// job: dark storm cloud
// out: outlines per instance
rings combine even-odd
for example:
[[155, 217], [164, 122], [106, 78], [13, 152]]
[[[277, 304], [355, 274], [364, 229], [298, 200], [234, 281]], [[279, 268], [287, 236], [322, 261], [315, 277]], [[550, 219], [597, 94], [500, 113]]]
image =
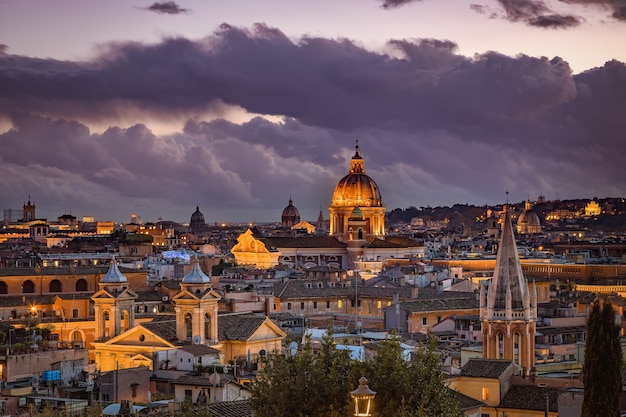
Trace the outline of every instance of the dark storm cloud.
[[548, 28], [565, 28], [578, 26], [581, 22], [579, 18], [569, 15], [544, 15], [529, 19], [529, 24], [533, 26]]
[[190, 9], [181, 8], [176, 2], [172, 1], [167, 1], [165, 2], [156, 2], [146, 8], [146, 10], [162, 14], [175, 14], [188, 13]]
[[610, 11], [610, 15], [614, 18], [618, 20], [626, 20], [626, 0], [558, 0], [564, 3], [577, 5], [594, 6], [598, 6], [606, 9]]
[[[531, 26], [546, 28], [568, 28], [575, 27], [581, 24], [582, 19], [576, 16], [567, 14], [558, 14], [551, 9], [541, 0], [497, 0], [504, 11], [504, 18], [512, 22], [523, 22]], [[472, 6], [472, 9], [484, 14], [484, 10]], [[498, 13], [492, 13], [492, 17], [497, 17]]]
[[418, 2], [423, 0], [380, 0], [381, 6], [382, 8], [387, 9], [391, 9], [400, 7], [413, 2]]
[[[501, 202], [505, 188], [523, 198], [540, 194], [555, 198], [625, 195], [626, 189], [620, 179], [626, 177], [622, 156], [626, 151], [622, 133], [626, 130], [626, 66], [616, 61], [575, 76], [562, 58], [511, 56], [490, 52], [470, 58], [458, 55], [456, 44], [447, 40], [390, 40], [388, 54], [373, 52], [344, 39], [305, 38], [295, 43], [278, 30], [261, 25], [249, 30], [225, 26], [204, 40], [168, 39], [153, 45], [134, 43], [111, 44], [92, 62], [69, 62], [0, 55], [0, 115], [11, 117], [11, 129], [0, 135], [0, 202], [36, 194], [39, 201], [60, 210], [79, 200], [86, 215], [97, 209], [118, 220], [135, 211], [153, 220], [158, 216], [185, 221], [198, 203], [209, 220], [254, 213], [257, 220], [277, 219], [291, 195], [304, 218], [314, 221], [320, 206], [327, 206], [336, 180], [346, 174], [355, 139], [359, 138], [368, 173], [377, 180], [388, 208], [440, 204]], [[179, 134], [156, 135], [148, 122], [116, 127], [116, 116], [137, 110], [164, 121], [173, 114], [187, 119]], [[243, 123], [202, 118], [204, 110], [231, 106], [260, 114], [281, 117], [274, 122], [258, 117]], [[105, 120], [110, 128], [94, 134], [82, 120]]]

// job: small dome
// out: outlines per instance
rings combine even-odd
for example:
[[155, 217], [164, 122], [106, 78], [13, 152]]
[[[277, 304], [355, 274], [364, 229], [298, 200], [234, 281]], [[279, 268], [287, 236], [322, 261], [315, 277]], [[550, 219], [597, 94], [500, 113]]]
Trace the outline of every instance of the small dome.
[[355, 154], [351, 160], [350, 172], [338, 182], [333, 193], [331, 203], [331, 207], [383, 207], [382, 200], [379, 189], [377, 185], [372, 178], [365, 174], [363, 159], [359, 153], [359, 148], [357, 143]]
[[103, 283], [127, 283], [128, 281], [125, 275], [120, 272], [116, 259], [113, 257], [108, 271], [107, 272], [100, 282]]
[[186, 275], [184, 277], [182, 281], [185, 284], [205, 284], [211, 282], [210, 277], [203, 273], [199, 265], [197, 257], [195, 257], [193, 262], [191, 271]]
[[300, 222], [300, 215], [298, 210], [293, 204], [292, 198], [290, 199], [287, 207], [284, 208], [281, 218], [281, 222], [283, 227], [291, 227]]

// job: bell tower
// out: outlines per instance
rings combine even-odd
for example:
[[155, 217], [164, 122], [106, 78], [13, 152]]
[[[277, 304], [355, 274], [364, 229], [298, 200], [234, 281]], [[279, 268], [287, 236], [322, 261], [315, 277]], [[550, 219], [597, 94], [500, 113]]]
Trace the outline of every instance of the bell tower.
[[182, 279], [180, 291], [172, 299], [175, 307], [176, 317], [176, 336], [180, 341], [206, 345], [218, 343], [218, 303], [221, 297], [213, 288], [210, 278], [201, 270], [197, 256], [193, 258], [191, 271]]
[[535, 285], [532, 286], [532, 294], [522, 272], [509, 211], [506, 205], [494, 274], [486, 291], [483, 285], [480, 289], [480, 319], [482, 323], [483, 345], [483, 358], [494, 359], [504, 359], [513, 361], [522, 367], [524, 374], [528, 374], [534, 366], [535, 337], [537, 314], [537, 294]]

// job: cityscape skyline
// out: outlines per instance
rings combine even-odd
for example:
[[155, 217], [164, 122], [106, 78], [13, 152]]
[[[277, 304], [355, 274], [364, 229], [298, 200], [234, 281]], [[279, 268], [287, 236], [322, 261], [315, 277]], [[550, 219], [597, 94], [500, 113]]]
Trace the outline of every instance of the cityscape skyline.
[[355, 139], [359, 140], [367, 174], [378, 183], [387, 210], [412, 206], [493, 205], [504, 203], [507, 189], [512, 200], [614, 197], [626, 195], [623, 133], [626, 129], [626, 50], [619, 44], [626, 32], [625, 8], [611, 1], [487, 1], [477, 4], [399, 0], [330, 2], [302, 5], [276, 0], [260, 3], [241, 0], [226, 5], [200, 1], [127, 4], [123, 2], [32, 1], [0, 3], [0, 193], [4, 208], [16, 209], [31, 196], [43, 218], [69, 214], [126, 222], [133, 212], [147, 221], [165, 220], [186, 221], [198, 205], [208, 222], [274, 222], [291, 197], [304, 220], [316, 219], [321, 207], [326, 217], [334, 185], [347, 173]]

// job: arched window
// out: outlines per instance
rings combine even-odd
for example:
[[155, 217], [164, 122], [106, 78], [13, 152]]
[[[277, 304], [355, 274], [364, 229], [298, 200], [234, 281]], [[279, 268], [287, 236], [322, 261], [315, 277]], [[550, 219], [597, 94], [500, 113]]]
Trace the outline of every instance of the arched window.
[[211, 318], [209, 314], [205, 312], [204, 319], [204, 337], [205, 341], [210, 341], [211, 339]]
[[27, 280], [23, 282], [22, 287], [22, 293], [34, 293], [35, 291], [35, 287], [33, 282], [29, 280]]
[[53, 279], [49, 284], [49, 292], [62, 292], [62, 284], [60, 280], [56, 279]]
[[364, 229], [360, 228], [358, 230], [358, 239], [361, 240], [363, 239], [363, 230]]
[[186, 332], [185, 333], [187, 339], [190, 340], [192, 337], [192, 317], [191, 313], [187, 313], [185, 316], [185, 320], [184, 318]]
[[519, 364], [520, 362], [519, 356], [520, 338], [520, 334], [516, 332], [513, 335], [514, 349], [513, 353], [514, 357], [513, 358], [514, 362]]
[[497, 338], [497, 359], [502, 359], [504, 356], [504, 337], [503, 333], [498, 333]]
[[7, 284], [3, 281], [0, 281], [0, 294], [8, 294], [8, 288]]
[[71, 342], [74, 347], [83, 347], [83, 341], [82, 334], [78, 331], [74, 331], [71, 335]]
[[87, 279], [80, 278], [82, 279], [77, 280], [75, 286], [75, 291], [78, 292], [84, 292], [88, 291], [88, 284], [86, 280]]

